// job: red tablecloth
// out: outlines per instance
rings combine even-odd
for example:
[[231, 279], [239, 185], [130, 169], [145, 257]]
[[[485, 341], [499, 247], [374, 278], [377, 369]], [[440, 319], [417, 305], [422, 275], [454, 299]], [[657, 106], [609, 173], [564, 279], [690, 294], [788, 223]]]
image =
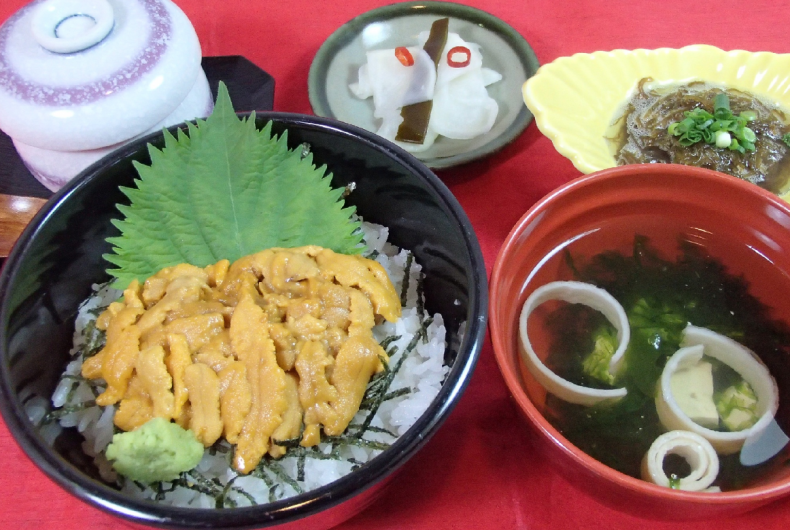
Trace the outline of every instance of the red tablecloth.
[[[473, 378], [459, 405], [432, 441], [405, 466], [381, 500], [339, 528], [346, 530], [374, 527], [384, 529], [450, 528], [705, 529], [781, 528], [790, 517], [790, 498], [740, 517], [680, 524], [661, 523], [627, 516], [600, 505], [558, 475], [549, 462], [541, 461], [535, 454], [515, 412], [487, 341]], [[466, 0], [468, 4], [484, 9], [509, 23], [529, 41], [542, 64], [569, 54], [599, 50], [670, 47], [704, 43], [728, 49], [790, 53], [787, 21], [790, 16], [790, 1], [766, 0], [741, 2], [701, 0], [666, 0], [659, 2], [632, 0]], [[384, 0], [346, 0], [339, 2], [300, 0], [175, 0], [191, 19], [200, 38], [204, 55], [244, 55], [276, 78], [275, 111], [311, 113], [307, 92], [308, 69], [318, 47], [336, 28], [360, 13], [391, 2]], [[532, 124], [518, 140], [492, 158], [438, 174], [461, 202], [477, 232], [489, 272], [500, 247], [511, 227], [536, 200], [579, 173]], [[0, 529], [102, 529], [127, 528], [120, 521], [80, 502], [52, 483], [26, 458], [0, 422]], [[4, 20], [28, 0], [1, 0], [0, 21]]]

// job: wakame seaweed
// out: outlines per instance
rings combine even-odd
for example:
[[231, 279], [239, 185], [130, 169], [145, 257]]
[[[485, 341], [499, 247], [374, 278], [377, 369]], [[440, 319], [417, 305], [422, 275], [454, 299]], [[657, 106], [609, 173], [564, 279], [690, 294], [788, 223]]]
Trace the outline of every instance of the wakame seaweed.
[[[683, 329], [689, 324], [705, 327], [732, 338], [758, 354], [776, 380], [780, 391], [780, 404], [775, 420], [788, 433], [789, 382], [786, 373], [786, 358], [790, 351], [790, 328], [784, 323], [771, 318], [770, 309], [749, 293], [748, 284], [743, 277], [730, 275], [722, 263], [710, 257], [700, 248], [683, 241], [679, 243], [680, 256], [674, 261], [666, 260], [652, 247], [645, 236], [636, 235], [631, 255], [610, 251], [602, 252], [583, 262], [566, 251], [565, 263], [576, 280], [593, 284], [608, 291], [625, 308], [631, 329], [631, 340], [625, 354], [625, 365], [618, 374], [615, 386], [628, 388], [628, 395], [617, 402], [586, 407], [568, 403], [549, 394], [546, 403], [546, 417], [571, 443], [606, 465], [631, 476], [640, 477], [641, 460], [654, 440], [664, 431], [655, 408], [656, 385], [666, 362], [679, 348]], [[551, 337], [547, 364], [560, 376], [580, 385], [610, 388], [582, 371], [582, 360], [592, 349], [592, 335], [603, 326], [612, 326], [596, 311], [579, 304], [564, 304], [547, 316], [546, 325]], [[720, 457], [720, 471], [715, 484], [725, 491], [744, 487], [768, 468], [786, 460], [788, 451], [786, 447], [779, 455], [759, 466], [745, 467], [740, 464], [738, 454]], [[718, 377], [732, 377], [725, 369]]]

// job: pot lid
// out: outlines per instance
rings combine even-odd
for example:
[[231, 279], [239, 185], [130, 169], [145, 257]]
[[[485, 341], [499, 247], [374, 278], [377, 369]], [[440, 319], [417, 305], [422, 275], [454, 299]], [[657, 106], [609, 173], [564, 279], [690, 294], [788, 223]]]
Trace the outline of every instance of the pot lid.
[[169, 0], [37, 0], [17, 12], [0, 27], [0, 128], [13, 138], [29, 145], [51, 150], [71, 151], [100, 148], [127, 140], [144, 132], [170, 114], [187, 95], [197, 79], [201, 60], [200, 46], [194, 29], [185, 14]]

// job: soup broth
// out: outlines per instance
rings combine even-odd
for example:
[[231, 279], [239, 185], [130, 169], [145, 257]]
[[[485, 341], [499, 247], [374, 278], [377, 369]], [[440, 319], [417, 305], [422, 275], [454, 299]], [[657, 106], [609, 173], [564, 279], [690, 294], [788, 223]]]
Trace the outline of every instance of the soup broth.
[[[615, 220], [567, 243], [550, 255], [533, 274], [524, 289], [529, 292], [551, 281], [568, 280], [588, 282], [606, 290], [619, 301], [629, 316], [631, 336], [624, 367], [614, 386], [627, 388], [629, 394], [614, 404], [601, 404], [590, 407], [572, 404], [546, 393], [523, 368], [533, 402], [544, 404], [542, 412], [557, 430], [584, 452], [618, 471], [639, 478], [641, 461], [653, 441], [666, 430], [659, 421], [655, 403], [656, 385], [667, 359], [679, 348], [682, 332], [688, 323], [724, 334], [756, 352], [778, 383], [780, 395], [776, 421], [783, 432], [790, 432], [790, 386], [787, 375], [790, 329], [780, 318], [787, 316], [787, 307], [770, 308], [760, 301], [777, 292], [790, 292], [790, 281], [754, 246], [737, 244], [725, 234], [649, 216], [632, 216]], [[529, 318], [529, 334], [538, 354], [552, 371], [574, 383], [595, 388], [613, 388], [586, 374], [581, 365], [593, 348], [595, 333], [611, 327], [602, 314], [586, 306], [551, 301], [540, 306]], [[726, 491], [753, 485], [778, 467], [790, 463], [790, 452], [787, 446], [770, 460], [755, 466], [740, 465], [739, 454], [719, 456], [721, 469], [714, 485]], [[720, 389], [740, 376], [725, 365], [713, 363], [715, 383]]]

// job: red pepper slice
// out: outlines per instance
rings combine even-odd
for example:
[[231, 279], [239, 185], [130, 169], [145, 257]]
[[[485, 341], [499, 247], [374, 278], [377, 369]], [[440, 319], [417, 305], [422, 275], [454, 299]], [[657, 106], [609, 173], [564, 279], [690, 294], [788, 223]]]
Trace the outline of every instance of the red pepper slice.
[[[463, 46], [456, 46], [449, 50], [447, 54], [447, 62], [450, 67], [457, 68], [461, 68], [469, 65], [471, 60], [471, 51], [467, 47]], [[465, 54], [465, 59], [461, 61], [457, 61], [453, 59], [454, 54]]]
[[414, 59], [412, 55], [406, 47], [395, 47], [395, 55], [401, 64], [408, 67], [414, 65]]

